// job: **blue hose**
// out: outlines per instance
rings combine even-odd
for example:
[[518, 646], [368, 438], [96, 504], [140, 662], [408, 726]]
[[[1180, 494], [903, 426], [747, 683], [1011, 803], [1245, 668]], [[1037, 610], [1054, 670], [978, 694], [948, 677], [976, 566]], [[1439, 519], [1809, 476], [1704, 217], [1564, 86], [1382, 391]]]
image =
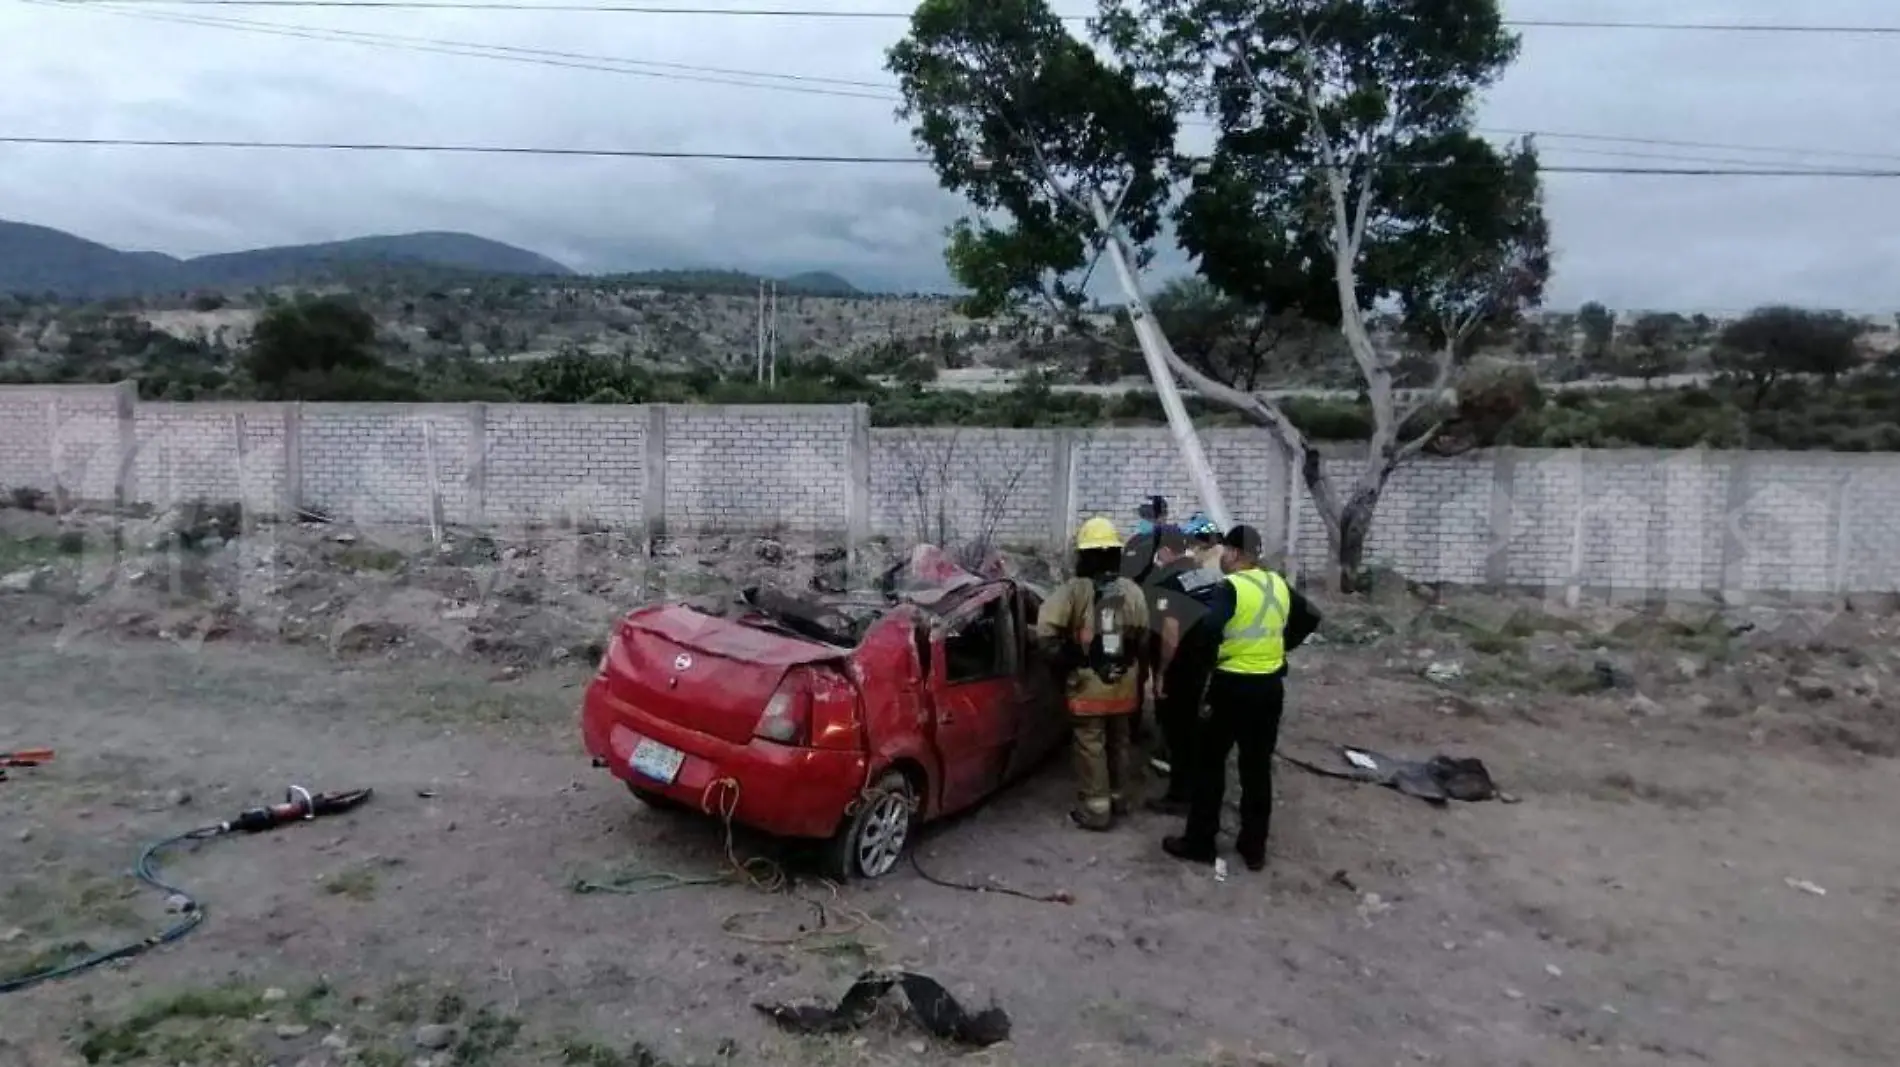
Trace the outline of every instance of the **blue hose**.
[[157, 875], [156, 860], [159, 853], [174, 845], [222, 836], [226, 831], [223, 826], [210, 826], [175, 835], [147, 846], [141, 853], [132, 873], [142, 883], [161, 892], [184, 899], [185, 907], [181, 918], [169, 927], [147, 938], [48, 969], [0, 979], [0, 995], [21, 991], [45, 983], [73, 976], [108, 963], [134, 957], [156, 947], [180, 940], [203, 922], [205, 914], [195, 899], [183, 890], [161, 880]]

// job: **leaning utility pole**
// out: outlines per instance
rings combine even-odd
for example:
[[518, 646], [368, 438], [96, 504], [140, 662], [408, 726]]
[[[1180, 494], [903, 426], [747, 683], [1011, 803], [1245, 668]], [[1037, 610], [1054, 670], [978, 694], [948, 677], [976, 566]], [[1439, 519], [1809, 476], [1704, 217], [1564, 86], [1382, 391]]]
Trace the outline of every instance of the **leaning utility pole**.
[[1133, 331], [1140, 346], [1169, 423], [1176, 446], [1184, 458], [1208, 518], [1223, 531], [1231, 528], [1231, 518], [1216, 480], [1180, 396], [1166, 356], [1173, 352], [1142, 292], [1112, 216], [1099, 194], [1090, 194], [1089, 206], [1124, 294]]
[[765, 282], [762, 278], [759, 282], [757, 342], [756, 352], [757, 374], [757, 380], [762, 384], [765, 378]]

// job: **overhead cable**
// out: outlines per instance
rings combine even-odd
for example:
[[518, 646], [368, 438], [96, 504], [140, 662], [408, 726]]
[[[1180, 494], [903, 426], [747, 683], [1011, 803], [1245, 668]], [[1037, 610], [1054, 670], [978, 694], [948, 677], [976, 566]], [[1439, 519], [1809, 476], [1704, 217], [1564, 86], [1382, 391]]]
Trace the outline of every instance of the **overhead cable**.
[[[294, 141], [203, 139], [79, 137], [2, 134], [0, 144], [30, 146], [258, 150], [498, 155], [718, 161], [729, 162], [864, 165], [927, 165], [930, 161], [920, 156], [894, 156], [526, 146], [482, 144], [443, 144], [388, 142]], [[1608, 175], [1711, 178], [1718, 177], [1800, 177], [1842, 179], [1900, 179], [1900, 169], [1820, 167], [1667, 167], [1546, 164], [1539, 171], [1550, 174]], [[1460, 169], [1460, 164], [1423, 164], [1392, 160], [1381, 167], [1411, 170]]]
[[[787, 72], [773, 72], [408, 35], [269, 22], [221, 16], [187, 15], [118, 9], [123, 0], [77, 3], [72, 0], [19, 0], [24, 3], [55, 7], [83, 7], [102, 14], [259, 34], [463, 57], [754, 89], [897, 103], [902, 99], [891, 82]], [[1837, 158], [1900, 163], [1900, 154], [1557, 131], [1479, 127], [1477, 132], [1502, 136], [1534, 136], [1542, 139], [1687, 148], [1729, 152]], [[1651, 158], [1690, 163], [1767, 163], [1742, 159], [1718, 159], [1692, 155], [1628, 153], [1633, 158]], [[1584, 154], [1600, 154], [1557, 145], [1560, 150]], [[843, 91], [829, 86], [883, 91]], [[1208, 126], [1204, 120], [1190, 119], [1191, 125]]]
[[[913, 10], [781, 7], [725, 7], [690, 5], [587, 3], [535, 3], [516, 0], [58, 0], [78, 7], [105, 2], [161, 6], [198, 7], [314, 8], [374, 10], [428, 10], [557, 12], [673, 16], [746, 17], [873, 20], [910, 20]], [[1716, 22], [1633, 21], [1535, 18], [1502, 20], [1513, 28], [1540, 29], [1843, 35], [1850, 36], [1900, 35], [1900, 25], [1873, 25]], [[1056, 16], [1064, 21], [1085, 22], [1094, 16], [1064, 13]]]

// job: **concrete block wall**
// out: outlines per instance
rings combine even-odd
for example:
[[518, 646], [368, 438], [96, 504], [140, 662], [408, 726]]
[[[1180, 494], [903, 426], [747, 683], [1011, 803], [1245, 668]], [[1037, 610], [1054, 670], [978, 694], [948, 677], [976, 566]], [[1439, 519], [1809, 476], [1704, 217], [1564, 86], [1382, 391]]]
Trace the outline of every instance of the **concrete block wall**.
[[188, 500], [236, 501], [262, 515], [285, 515], [288, 511], [287, 425], [291, 404], [144, 403], [137, 407], [134, 419], [134, 454], [131, 461], [129, 499], [161, 508]]
[[485, 412], [472, 417], [470, 424], [481, 427], [480, 457], [481, 515], [484, 522], [506, 525], [524, 524], [558, 515], [599, 521], [619, 527], [640, 526], [645, 522], [646, 457], [649, 408], [612, 405], [487, 405]]
[[[1459, 584], [1483, 584], [1490, 580], [1491, 560], [1494, 554], [1492, 527], [1494, 472], [1491, 459], [1487, 456], [1417, 461], [1403, 466], [1389, 479], [1380, 498], [1366, 548], [1367, 562], [1393, 568], [1416, 581]], [[1310, 491], [1301, 478], [1294, 508], [1294, 554], [1302, 573], [1325, 573], [1332, 560], [1327, 533]], [[1364, 463], [1355, 456], [1334, 454], [1323, 459], [1324, 468], [1341, 500], [1348, 497]]]
[[357, 523], [426, 522], [432, 509], [428, 457], [433, 452], [436, 491], [440, 494], [444, 521], [465, 522], [472, 518], [470, 471], [472, 405], [432, 404], [305, 403], [300, 409], [300, 489], [303, 505]]
[[[1143, 497], [1160, 492], [1186, 513], [1197, 497], [1165, 430], [871, 430], [864, 407], [140, 403], [127, 383], [115, 386], [0, 387], [0, 489], [29, 485], [91, 502], [241, 501], [254, 510], [282, 515], [301, 504], [362, 522], [425, 522], [438, 506], [444, 521], [493, 525], [585, 518], [622, 528], [842, 534], [850, 544], [877, 533], [908, 541], [922, 531], [918, 494], [945, 498], [959, 538], [974, 535], [987, 499], [998, 510], [995, 535], [1001, 543], [1064, 545], [1084, 516], [1103, 513], [1126, 525]], [[1876, 454], [1606, 450], [1500, 450], [1454, 459], [1421, 459], [1401, 469], [1385, 488], [1368, 546], [1369, 559], [1424, 582], [1588, 590], [1590, 595], [1642, 596], [1673, 592], [1900, 593], [1900, 455]], [[1260, 526], [1276, 550], [1291, 541], [1299, 572], [1323, 574], [1329, 559], [1325, 533], [1306, 488], [1267, 434], [1250, 430], [1213, 430], [1202, 437], [1233, 514]], [[1344, 492], [1361, 466], [1354, 449], [1328, 450], [1325, 468]], [[425, 459], [432, 441], [435, 498]]]
[[124, 480], [119, 460], [127, 444], [136, 392], [129, 382], [118, 385], [32, 386], [0, 386], [0, 487], [34, 487], [50, 494], [57, 488], [72, 499], [112, 501]]
[[[869, 530], [899, 540], [972, 540], [989, 527], [993, 543], [1020, 546], [1048, 544], [1066, 498], [1061, 472], [1069, 444], [1058, 434], [1036, 430], [903, 428], [872, 430], [869, 435]], [[939, 525], [948, 531], [949, 537], [939, 537]]]
[[864, 412], [855, 407], [779, 406], [680, 406], [664, 408], [664, 514], [669, 529], [762, 530], [844, 533], [851, 525], [855, 489], [849, 455]]

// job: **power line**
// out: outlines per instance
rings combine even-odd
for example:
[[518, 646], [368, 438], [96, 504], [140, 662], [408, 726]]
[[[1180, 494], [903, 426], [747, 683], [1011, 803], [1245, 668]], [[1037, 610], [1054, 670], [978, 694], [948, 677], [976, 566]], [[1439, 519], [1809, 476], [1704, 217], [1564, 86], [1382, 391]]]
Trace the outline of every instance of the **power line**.
[[[526, 63], [543, 66], [816, 95], [894, 102], [901, 99], [894, 94], [829, 88], [800, 84], [762, 84], [737, 78], [787, 78], [779, 75], [654, 61], [635, 60], [560, 51], [318, 27], [290, 25], [217, 17], [121, 10], [101, 4], [80, 4], [65, 0], [19, 0], [24, 3], [47, 7], [83, 7], [118, 17], [231, 30], [291, 38], [354, 44], [416, 52]], [[793, 82], [827, 82], [833, 79], [791, 76]], [[635, 65], [659, 68], [655, 70], [635, 69]]]
[[1838, 158], [1900, 163], [1900, 154], [1834, 149], [1819, 149], [1790, 146], [1771, 146], [1636, 136], [1626, 136], [1527, 129], [1481, 128], [1479, 132], [1508, 136], [1532, 136], [1542, 139], [1568, 140], [1586, 142], [1647, 145], [1707, 150], [1791, 155], [1830, 156]]
[[[909, 20], [914, 12], [906, 10], [811, 8], [713, 7], [684, 5], [533, 3], [508, 0], [288, 0], [109, 0], [113, 2], [171, 6], [362, 9], [367, 10], [474, 10], [765, 18]], [[1629, 21], [1567, 19], [1505, 19], [1504, 25], [1519, 28], [1545, 29], [1847, 35], [1900, 35], [1900, 26], [1772, 23]], [[1058, 14], [1063, 21], [1085, 22], [1094, 16], [1078, 14]], [[108, 0], [57, 0], [80, 7]]]
[[[77, 147], [111, 147], [503, 155], [553, 157], [578, 157], [739, 162], [863, 165], [927, 165], [929, 161], [919, 156], [840, 155], [639, 149], [575, 148], [470, 144], [434, 144], [391, 142], [306, 142], [222, 139], [160, 139], [0, 135], [0, 144]], [[1559, 164], [1540, 167], [1543, 173], [1706, 178], [1723, 177], [1799, 177], [1845, 179], [1900, 179], [1900, 169], [1761, 167], [1658, 167], [1567, 165]], [[1428, 165], [1392, 163], [1391, 167], [1409, 169], [1442, 169]]]
[[[126, 0], [77, 3], [72, 0], [20, 0], [25, 3], [54, 7], [85, 7], [102, 14], [253, 33], [619, 74], [896, 103], [902, 101], [893, 82], [750, 70], [367, 31], [344, 30], [215, 16], [197, 16], [125, 10], [113, 6]], [[1795, 156], [1825, 156], [1900, 164], [1900, 154], [1537, 130], [1480, 127], [1477, 132], [1507, 136], [1534, 136], [1546, 139]], [[1615, 152], [1611, 154], [1689, 163], [1757, 163], [1747, 159], [1721, 159], [1690, 155]], [[822, 87], [837, 86], [888, 92], [845, 92]], [[1558, 145], [1556, 150], [1581, 154], [1605, 154]], [[735, 79], [764, 79], [791, 84], [762, 84], [757, 81]], [[1209, 125], [1203, 120], [1189, 120], [1198, 125]], [[647, 66], [655, 70], [628, 69]]]

